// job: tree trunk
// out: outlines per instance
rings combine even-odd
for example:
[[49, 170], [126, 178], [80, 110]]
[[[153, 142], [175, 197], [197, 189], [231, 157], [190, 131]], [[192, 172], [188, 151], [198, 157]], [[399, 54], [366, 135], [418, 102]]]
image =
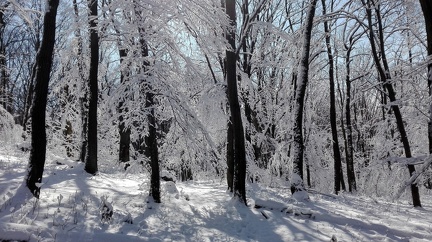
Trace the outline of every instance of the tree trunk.
[[[78, 58], [77, 62], [80, 80], [84, 84], [82, 88], [82, 95], [79, 99], [80, 103], [81, 121], [82, 128], [81, 133], [81, 143], [79, 159], [82, 163], [85, 161], [87, 145], [87, 129], [88, 99], [88, 88], [84, 86], [88, 84], [83, 80], [85, 80], [82, 61], [83, 41], [81, 35], [80, 29], [78, 27], [75, 31], [75, 37], [77, 38], [77, 42], [78, 46], [77, 53]], [[76, 23], [80, 22], [79, 21], [79, 12], [77, 2], [77, 0], [73, 0], [74, 14]]]
[[231, 117], [228, 121], [227, 126], [227, 149], [226, 153], [227, 165], [227, 180], [228, 190], [233, 193], [233, 189], [234, 169], [234, 164], [235, 160], [234, 153], [234, 134]]
[[40, 185], [37, 183], [41, 183], [43, 174], [46, 155], [46, 132], [45, 128], [46, 108], [48, 92], [48, 87], [53, 59], [53, 53], [55, 41], [56, 18], [57, 12], [57, 8], [59, 4], [59, 0], [48, 0], [47, 10], [44, 17], [44, 26], [42, 43], [36, 57], [35, 93], [31, 113], [32, 122], [31, 139], [31, 148], [29, 162], [28, 173], [26, 179], [26, 184], [33, 195], [37, 198], [39, 198], [40, 192]]
[[4, 40], [5, 38], [5, 30], [6, 24], [4, 20], [4, 13], [5, 9], [9, 3], [7, 3], [0, 7], [0, 75], [1, 73], [0, 80], [0, 105], [4, 107], [3, 108], [9, 112], [11, 112], [10, 108], [11, 104], [8, 104], [9, 95], [8, 90], [9, 80], [7, 68], [6, 51], [6, 45]]
[[[309, 6], [304, 27], [304, 34], [303, 39], [302, 54], [298, 68], [297, 85], [295, 91], [294, 107], [293, 112], [294, 117], [293, 132], [292, 155], [293, 153], [293, 173], [299, 176], [301, 180], [303, 180], [303, 161], [304, 151], [303, 128], [303, 119], [304, 103], [308, 79], [309, 63], [309, 59], [311, 36], [313, 25], [313, 18], [314, 18], [317, 0], [311, 0]], [[303, 181], [296, 181], [291, 187], [291, 191], [294, 192], [304, 189]]]
[[[160, 186], [160, 180], [159, 157], [157, 139], [157, 124], [154, 107], [156, 103], [154, 98], [155, 96], [153, 88], [149, 80], [143, 80], [144, 84], [145, 100], [145, 110], [147, 111], [148, 133], [144, 140], [145, 144], [144, 153], [149, 161], [151, 170], [150, 183], [150, 189], [149, 194], [153, 199], [154, 203], [161, 203]], [[149, 55], [149, 52], [147, 42], [145, 38], [145, 31], [143, 27], [138, 27], [138, 32], [140, 35], [139, 40], [141, 47], [141, 55], [144, 59], [142, 66], [142, 73], [148, 76], [147, 72], [150, 64], [146, 59]], [[138, 10], [139, 6], [134, 1], [135, 5], [135, 15], [140, 18], [141, 21], [143, 21], [142, 13]]]
[[[420, 2], [425, 20], [427, 37], [427, 52], [429, 60], [428, 69], [428, 78], [427, 82], [429, 94], [429, 101], [432, 100], [432, 2], [429, 0], [420, 0]], [[430, 103], [429, 108], [428, 132], [429, 148], [429, 153], [432, 154], [432, 105]], [[430, 176], [427, 181], [427, 187], [432, 190], [432, 179]]]
[[97, 113], [98, 91], [98, 72], [99, 50], [99, 40], [97, 30], [97, 0], [89, 0], [88, 5], [90, 12], [89, 20], [90, 24], [90, 64], [89, 83], [90, 97], [89, 99], [87, 135], [87, 149], [85, 159], [85, 171], [91, 174], [96, 174], [98, 170], [97, 159], [98, 146], [97, 145]]
[[352, 49], [350, 45], [347, 50], [345, 62], [346, 68], [346, 77], [345, 81], [346, 85], [346, 96], [345, 105], [346, 139], [346, 156], [347, 172], [347, 176], [349, 191], [352, 192], [356, 190], [356, 181], [354, 167], [354, 162], [353, 151], [354, 153], [353, 144], [352, 130], [351, 115], [351, 91], [350, 68], [350, 54]]
[[[130, 159], [130, 138], [131, 132], [130, 128], [125, 126], [124, 119], [124, 113], [127, 113], [127, 109], [123, 108], [124, 103], [124, 99], [119, 102], [119, 133], [120, 137], [119, 148], [119, 161], [122, 162], [128, 162]], [[120, 49], [119, 51], [120, 61], [120, 65], [122, 65], [124, 59], [127, 55], [127, 51], [124, 49]], [[124, 71], [121, 71], [120, 75], [120, 83], [124, 84], [125, 82], [125, 75]]]
[[[337, 125], [336, 107], [335, 94], [334, 67], [334, 60], [332, 51], [331, 47], [330, 32], [329, 26], [327, 21], [324, 21], [325, 40], [327, 49], [327, 54], [329, 61], [329, 70], [330, 102], [330, 123], [332, 135], [332, 144], [334, 156], [334, 185], [335, 193], [338, 194], [341, 190], [341, 186], [343, 183], [343, 190], [345, 190], [345, 184], [343, 180], [342, 164], [338, 138]], [[327, 14], [326, 13], [326, 7], [325, 0], [321, 0], [323, 8], [323, 15]]]
[[[32, 104], [34, 96], [35, 88], [35, 79], [37, 66], [35, 64], [32, 69], [32, 71], [27, 89], [26, 95], [24, 103], [24, 113], [22, 122], [23, 130], [27, 132], [27, 129], [28, 121], [31, 115], [30, 112], [31, 112]], [[39, 40], [36, 40], [37, 42], [36, 46], [41, 46], [38, 43]], [[38, 51], [38, 49], [35, 50]]]
[[160, 176], [159, 167], [158, 150], [156, 134], [157, 135], [156, 125], [156, 121], [154, 109], [154, 93], [149, 84], [147, 84], [145, 106], [146, 110], [149, 110], [147, 114], [148, 128], [148, 134], [145, 139], [145, 143], [146, 145], [145, 150], [146, 155], [150, 160], [151, 173], [150, 188], [150, 196], [154, 198], [154, 202], [159, 203], [161, 202], [160, 191]]
[[[361, 0], [366, 8], [367, 17], [368, 19], [369, 35], [369, 39], [375, 64], [379, 73], [380, 79], [384, 87], [387, 91], [388, 97], [391, 103], [392, 103], [391, 107], [395, 117], [397, 125], [398, 130], [400, 134], [401, 140], [405, 153], [406, 158], [411, 158], [412, 156], [409, 142], [403, 121], [402, 115], [398, 105], [393, 103], [397, 102], [396, 94], [390, 81], [391, 79], [390, 73], [386, 58], [384, 44], [384, 40], [382, 24], [379, 6], [376, 6], [374, 0], [367, 0], [365, 5], [365, 0]], [[380, 51], [382, 61], [382, 65], [378, 53], [375, 42], [375, 35], [373, 27], [372, 16], [372, 9], [374, 9], [377, 16], [378, 31], [378, 35]], [[420, 196], [418, 187], [416, 183], [411, 184], [411, 189], [413, 204], [414, 207], [421, 207]], [[415, 168], [414, 165], [408, 165], [409, 173], [411, 177], [415, 172]]]
[[234, 155], [235, 159], [234, 170], [233, 189], [235, 199], [236, 197], [242, 203], [247, 204], [246, 199], [246, 189], [245, 187], [246, 171], [245, 138], [241, 116], [241, 111], [238, 98], [236, 69], [237, 61], [235, 37], [236, 25], [236, 15], [235, 0], [226, 0], [226, 12], [230, 19], [231, 25], [226, 36], [226, 37], [231, 49], [226, 51], [226, 74], [228, 93], [228, 100], [231, 113], [231, 118], [234, 140]]

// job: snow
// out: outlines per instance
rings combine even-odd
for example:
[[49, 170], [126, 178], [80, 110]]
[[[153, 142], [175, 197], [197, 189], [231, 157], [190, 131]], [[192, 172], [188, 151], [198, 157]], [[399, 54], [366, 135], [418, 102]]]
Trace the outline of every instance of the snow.
[[[432, 229], [430, 219], [432, 215], [432, 200], [430, 194], [422, 197], [423, 208], [413, 208], [407, 201], [389, 202], [376, 198], [362, 197], [346, 193], [337, 196], [310, 191], [308, 200], [292, 198], [289, 187], [270, 188], [257, 184], [247, 184], [248, 206], [247, 207], [232, 199], [224, 183], [225, 179], [182, 182], [161, 181], [163, 204], [152, 203], [148, 198], [149, 181], [147, 174], [138, 174], [124, 173], [123, 169], [102, 168], [97, 176], [91, 176], [83, 171], [83, 164], [49, 154], [47, 160], [41, 189], [40, 200], [34, 199], [23, 185], [23, 181], [27, 165], [28, 154], [11, 145], [0, 149], [0, 240], [43, 241], [216, 241], [332, 241], [412, 241], [432, 241]], [[103, 204], [114, 212], [110, 220], [102, 220]]]

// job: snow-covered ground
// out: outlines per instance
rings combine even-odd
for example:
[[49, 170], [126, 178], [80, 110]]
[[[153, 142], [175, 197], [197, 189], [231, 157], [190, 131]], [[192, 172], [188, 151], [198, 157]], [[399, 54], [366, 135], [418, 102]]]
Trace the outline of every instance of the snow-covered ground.
[[[163, 204], [150, 203], [147, 198], [148, 180], [145, 174], [122, 173], [120, 169], [111, 169], [101, 160], [102, 170], [96, 177], [84, 173], [82, 164], [49, 154], [46, 165], [41, 193], [39, 201], [28, 196], [27, 190], [22, 186], [29, 153], [24, 153], [13, 147], [2, 147], [0, 151], [0, 241], [79, 241], [232, 241], [331, 241], [332, 237], [338, 241], [432, 241], [432, 196], [422, 196], [423, 208], [414, 210], [407, 202], [392, 203], [375, 199], [344, 194], [339, 196], [310, 193], [310, 201], [299, 201], [290, 197], [289, 188], [269, 188], [254, 184], [248, 184], [249, 207], [245, 207], [232, 200], [230, 194], [226, 192], [225, 180], [204, 180], [182, 183], [162, 182]], [[113, 207], [112, 219], [102, 219], [103, 200], [107, 208]]]

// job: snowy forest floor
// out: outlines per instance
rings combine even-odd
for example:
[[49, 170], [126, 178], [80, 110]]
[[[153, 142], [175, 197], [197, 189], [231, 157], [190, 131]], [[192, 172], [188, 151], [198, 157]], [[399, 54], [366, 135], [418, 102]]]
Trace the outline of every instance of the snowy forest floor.
[[[40, 199], [30, 198], [26, 189], [22, 186], [29, 154], [12, 147], [7, 148], [3, 147], [0, 151], [0, 241], [121, 241], [330, 241], [333, 236], [339, 241], [432, 241], [432, 195], [422, 196], [423, 208], [415, 209], [406, 201], [388, 202], [376, 198], [360, 197], [344, 193], [338, 196], [314, 193], [310, 195], [310, 201], [301, 201], [291, 198], [289, 188], [270, 188], [254, 184], [247, 184], [249, 208], [231, 200], [231, 196], [226, 190], [225, 180], [201, 180], [182, 183], [162, 182], [162, 204], [147, 202], [148, 180], [145, 174], [124, 173], [119, 168], [111, 169], [100, 160], [100, 173], [94, 177], [83, 172], [83, 164], [54, 156], [48, 152]], [[101, 220], [101, 202], [104, 198], [114, 208], [110, 222]]]

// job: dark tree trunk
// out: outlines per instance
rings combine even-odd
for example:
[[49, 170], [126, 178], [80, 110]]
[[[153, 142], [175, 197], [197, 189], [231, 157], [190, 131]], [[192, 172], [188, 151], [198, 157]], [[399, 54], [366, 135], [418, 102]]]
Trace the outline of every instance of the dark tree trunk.
[[[330, 123], [332, 135], [332, 143], [334, 158], [334, 185], [335, 193], [338, 194], [341, 190], [341, 184], [343, 184], [342, 189], [345, 190], [345, 184], [343, 180], [342, 164], [338, 137], [337, 126], [336, 108], [335, 93], [334, 68], [334, 60], [332, 51], [331, 47], [330, 32], [329, 26], [327, 21], [324, 21], [325, 39], [327, 50], [327, 54], [329, 61], [329, 70], [330, 102]], [[326, 13], [326, 9], [325, 0], [321, 0], [323, 8], [323, 15], [327, 14]]]
[[85, 171], [91, 174], [96, 174], [98, 170], [97, 157], [98, 148], [97, 143], [97, 113], [98, 91], [98, 72], [99, 50], [99, 40], [97, 30], [97, 0], [88, 0], [88, 6], [90, 10], [89, 23], [90, 21], [90, 62], [89, 85], [90, 95], [89, 102], [87, 126], [87, 149], [85, 159]]
[[[425, 20], [427, 37], [427, 51], [429, 60], [428, 69], [428, 78], [427, 82], [429, 94], [429, 98], [432, 98], [432, 2], [429, 0], [420, 0], [420, 2]], [[432, 104], [430, 104], [429, 109], [428, 131], [429, 149], [429, 153], [432, 154]], [[432, 190], [432, 178], [429, 177], [427, 181], [427, 187]]]
[[[27, 132], [29, 117], [30, 119], [30, 112], [32, 108], [32, 104], [34, 96], [35, 88], [35, 83], [36, 71], [37, 67], [35, 63], [32, 68], [30, 77], [26, 92], [24, 104], [24, 112], [22, 122], [23, 130]], [[41, 45], [40, 30], [39, 32], [40, 28], [35, 31], [35, 38], [34, 47], [36, 52], [38, 52]]]
[[227, 180], [228, 190], [233, 193], [233, 188], [234, 168], [234, 161], [235, 157], [234, 156], [234, 133], [231, 119], [229, 119], [227, 125], [227, 149], [226, 153], [227, 165]]
[[44, 26], [42, 43], [36, 57], [35, 95], [31, 112], [32, 123], [31, 138], [31, 147], [28, 172], [25, 183], [35, 197], [39, 198], [40, 192], [40, 187], [37, 183], [41, 183], [43, 174], [46, 155], [46, 132], [45, 128], [46, 108], [48, 92], [48, 86], [53, 58], [53, 53], [55, 41], [56, 18], [57, 12], [57, 8], [59, 4], [59, 0], [49, 0], [48, 3], [47, 10], [44, 17]]
[[[182, 158], [181, 159], [180, 177], [182, 182], [187, 181], [193, 180], [193, 175], [192, 170], [189, 164]], [[182, 150], [182, 157], [184, 153]]]
[[88, 119], [88, 96], [86, 90], [84, 96], [80, 101], [81, 121], [82, 126], [81, 139], [80, 158], [80, 161], [85, 162], [85, 159], [87, 150], [87, 146], [88, 142], [87, 139]]
[[230, 19], [231, 25], [226, 37], [231, 49], [226, 51], [226, 74], [228, 93], [228, 100], [231, 113], [231, 120], [233, 129], [234, 141], [234, 155], [235, 159], [234, 170], [233, 189], [234, 195], [241, 203], [247, 204], [246, 199], [246, 190], [245, 186], [246, 174], [246, 166], [245, 143], [244, 133], [241, 115], [241, 111], [238, 98], [236, 69], [237, 61], [235, 37], [236, 23], [236, 15], [235, 0], [226, 0], [226, 12]]
[[5, 3], [4, 5], [0, 7], [0, 75], [1, 73], [0, 80], [0, 105], [4, 107], [3, 108], [9, 112], [11, 112], [11, 108], [10, 110], [11, 104], [7, 102], [10, 98], [8, 97], [9, 95], [8, 91], [9, 79], [7, 68], [7, 64], [6, 55], [7, 57], [6, 49], [6, 45], [4, 40], [5, 38], [5, 30], [6, 24], [4, 20], [4, 12], [9, 3]]
[[[119, 136], [120, 134], [119, 161], [122, 162], [128, 162], [130, 159], [130, 138], [131, 132], [130, 128], [125, 126], [124, 119], [124, 113], [127, 113], [127, 109], [123, 107], [124, 103], [124, 100], [121, 100], [119, 104], [119, 109], [118, 107], [119, 113]], [[122, 65], [124, 59], [127, 55], [127, 51], [124, 49], [120, 49], [119, 51], [120, 61], [120, 65]], [[123, 85], [125, 81], [125, 75], [124, 71], [121, 72], [120, 81]]]
[[[159, 157], [157, 139], [157, 122], [155, 114], [155, 96], [153, 87], [150, 80], [143, 80], [144, 85], [145, 99], [145, 110], [147, 110], [148, 133], [144, 140], [145, 144], [144, 153], [149, 161], [151, 170], [150, 183], [150, 189], [149, 194], [153, 199], [155, 203], [161, 203], [160, 186], [160, 180]], [[148, 71], [150, 63], [146, 59], [149, 55], [148, 45], [145, 36], [145, 29], [139, 26], [138, 31], [140, 35], [139, 40], [141, 47], [141, 55], [144, 59], [142, 66], [142, 70], [143, 74], [149, 76]], [[135, 14], [143, 20], [142, 13], [138, 10], [139, 6], [135, 5]]]
[[147, 85], [146, 94], [146, 99], [145, 106], [146, 110], [149, 110], [147, 115], [148, 127], [148, 136], [146, 136], [145, 141], [146, 146], [145, 148], [145, 152], [150, 161], [151, 170], [150, 191], [150, 196], [154, 198], [154, 202], [159, 203], [161, 202], [160, 191], [160, 179], [159, 164], [158, 153], [157, 138], [156, 121], [154, 109], [154, 94], [152, 89], [150, 85]]
[[[89, 85], [83, 80], [85, 80], [82, 61], [83, 41], [81, 35], [80, 29], [78, 27], [75, 31], [75, 36], [77, 39], [78, 48], [77, 51], [78, 60], [77, 62], [80, 80], [84, 84], [82, 88], [82, 95], [79, 99], [80, 103], [81, 121], [82, 128], [81, 133], [81, 143], [79, 159], [82, 163], [85, 161], [87, 145], [87, 130], [88, 100], [88, 88], [84, 86]], [[79, 12], [77, 2], [77, 0], [73, 0], [73, 5], [75, 18], [75, 22], [78, 23], [79, 21]]]
[[345, 114], [346, 128], [346, 156], [347, 172], [347, 176], [349, 191], [352, 192], [356, 190], [356, 181], [354, 168], [353, 145], [352, 127], [351, 118], [351, 91], [350, 68], [350, 54], [353, 46], [348, 46], [345, 60], [346, 70], [346, 76], [345, 80], [346, 86]]
[[[302, 54], [298, 70], [297, 85], [295, 91], [294, 106], [293, 113], [294, 117], [292, 150], [293, 156], [293, 173], [299, 176], [303, 180], [304, 141], [303, 134], [303, 117], [305, 96], [308, 79], [309, 63], [309, 59], [311, 36], [313, 25], [313, 18], [314, 18], [317, 0], [311, 0], [309, 6], [304, 27], [304, 34], [303, 39]], [[305, 189], [303, 183], [297, 184], [298, 182], [292, 184], [291, 191], [294, 192]]]
[[[391, 79], [390, 73], [386, 58], [384, 44], [384, 40], [382, 24], [379, 6], [375, 5], [374, 0], [367, 0], [366, 4], [363, 0], [362, 1], [366, 9], [368, 21], [369, 33], [369, 39], [371, 46], [373, 56], [379, 75], [384, 87], [387, 91], [388, 97], [391, 103], [395, 103], [397, 101], [396, 94], [390, 81]], [[391, 105], [392, 110], [394, 114], [396, 120], [397, 126], [404, 149], [406, 158], [411, 158], [412, 156], [409, 142], [402, 116], [398, 105]], [[373, 27], [372, 16], [372, 9], [374, 9], [377, 16], [378, 31], [379, 49], [381, 55], [382, 63], [381, 63], [377, 48], [375, 42], [375, 35]], [[413, 204], [414, 207], [421, 207], [420, 196], [418, 187], [416, 183], [411, 184], [411, 189]], [[408, 165], [409, 174], [411, 176], [415, 173], [415, 169], [414, 165]]]
[[[30, 77], [29, 84], [27, 88], [27, 90], [24, 105], [24, 113], [22, 122], [23, 130], [27, 131], [28, 126], [27, 128], [29, 117], [30, 119], [31, 114], [30, 114], [32, 106], [32, 102], [34, 97], [35, 87], [35, 79], [36, 75], [37, 67], [35, 64], [32, 69], [32, 73]], [[40, 43], [35, 45], [40, 46]], [[35, 50], [38, 51], [38, 50], [39, 49]]]

